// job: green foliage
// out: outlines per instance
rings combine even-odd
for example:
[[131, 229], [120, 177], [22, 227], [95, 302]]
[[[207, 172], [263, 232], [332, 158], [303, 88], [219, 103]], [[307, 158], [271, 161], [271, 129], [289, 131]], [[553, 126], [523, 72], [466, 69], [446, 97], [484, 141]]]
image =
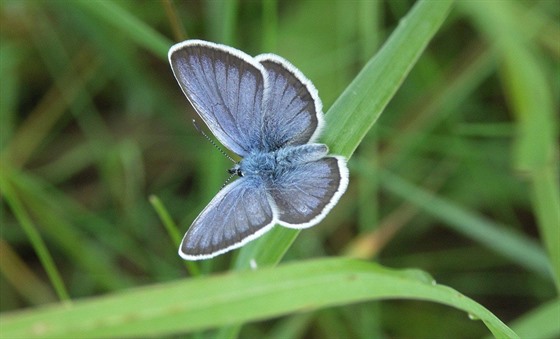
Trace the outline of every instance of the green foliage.
[[[193, 337], [474, 337], [482, 336], [551, 338], [560, 336], [558, 292], [560, 288], [560, 187], [558, 180], [558, 116], [560, 96], [560, 6], [554, 1], [344, 1], [163, 1], [159, 2], [62, 0], [43, 2], [4, 0], [0, 5], [0, 191], [2, 198], [0, 221], [0, 336], [5, 337], [45, 337], [156, 336], [192, 333]], [[327, 125], [321, 140], [335, 153], [348, 156], [351, 175], [349, 190], [321, 225], [301, 232], [278, 227], [241, 249], [208, 261], [183, 263], [177, 255], [177, 243], [194, 218], [224, 183], [228, 163], [188, 123], [195, 115], [175, 82], [165, 56], [170, 45], [189, 36], [229, 44], [253, 54], [272, 51], [286, 57], [315, 83], [325, 106]], [[336, 255], [336, 259], [307, 259]]]
[[395, 271], [353, 259], [324, 259], [315, 261], [294, 263], [275, 268], [260, 269], [256, 271], [210, 277], [203, 279], [193, 279], [136, 289], [89, 301], [76, 302], [72, 307], [58, 306], [4, 317], [3, 333], [8, 337], [68, 337], [85, 336], [94, 338], [107, 336], [130, 337], [145, 335], [159, 335], [187, 331], [199, 330], [211, 327], [267, 318], [311, 308], [318, 308], [374, 299], [405, 298], [434, 301], [458, 308], [468, 313], [471, 318], [482, 320], [497, 337], [516, 337], [515, 333], [506, 326], [486, 309], [451, 288], [439, 285], [422, 271], [414, 270]]

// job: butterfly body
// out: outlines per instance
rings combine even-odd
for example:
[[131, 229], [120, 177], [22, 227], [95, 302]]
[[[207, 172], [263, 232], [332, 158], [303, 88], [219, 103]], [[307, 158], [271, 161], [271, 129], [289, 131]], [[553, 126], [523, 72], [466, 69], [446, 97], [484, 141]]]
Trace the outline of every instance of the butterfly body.
[[200, 40], [188, 40], [172, 47], [169, 52], [169, 58], [174, 74], [184, 93], [202, 119], [220, 142], [243, 159], [228, 171], [238, 175], [238, 179], [223, 188], [194, 221], [184, 237], [179, 250], [180, 256], [188, 260], [207, 259], [239, 247], [265, 233], [276, 224], [286, 227], [299, 229], [313, 226], [323, 219], [343, 194], [348, 184], [348, 171], [344, 157], [328, 155], [328, 146], [314, 142], [319, 136], [323, 122], [322, 105], [315, 87], [300, 71], [284, 59], [274, 54], [262, 54], [254, 58], [234, 48]]
[[281, 180], [283, 176], [292, 172], [293, 168], [297, 167], [307, 162], [318, 160], [324, 157], [328, 154], [328, 147], [323, 144], [305, 144], [307, 145], [292, 146], [281, 148], [275, 151], [269, 152], [261, 152], [257, 151], [253, 152], [240, 161], [234, 169], [241, 177], [258, 176], [265, 182], [272, 184], [278, 180]]

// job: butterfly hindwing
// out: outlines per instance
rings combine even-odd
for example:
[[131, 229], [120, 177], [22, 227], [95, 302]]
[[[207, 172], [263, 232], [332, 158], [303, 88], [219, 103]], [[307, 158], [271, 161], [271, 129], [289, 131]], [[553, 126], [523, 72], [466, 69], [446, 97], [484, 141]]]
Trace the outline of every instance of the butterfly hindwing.
[[222, 189], [195, 220], [185, 235], [178, 253], [185, 259], [191, 260], [206, 259], [239, 247], [263, 234], [271, 228], [276, 222], [275, 213], [262, 183], [255, 179], [247, 178], [240, 178]]
[[265, 147], [268, 151], [292, 145], [301, 145], [314, 141], [322, 128], [323, 122], [322, 104], [315, 87], [301, 72], [286, 60], [274, 54], [263, 54], [254, 58], [263, 65], [267, 73], [268, 83], [263, 105], [265, 139]]
[[341, 157], [328, 156], [321, 159], [303, 163], [284, 173], [269, 190], [271, 195], [278, 210], [279, 223], [283, 226], [291, 228], [306, 228], [314, 225], [321, 221], [337, 202], [346, 189], [348, 182], [348, 171], [345, 159]]

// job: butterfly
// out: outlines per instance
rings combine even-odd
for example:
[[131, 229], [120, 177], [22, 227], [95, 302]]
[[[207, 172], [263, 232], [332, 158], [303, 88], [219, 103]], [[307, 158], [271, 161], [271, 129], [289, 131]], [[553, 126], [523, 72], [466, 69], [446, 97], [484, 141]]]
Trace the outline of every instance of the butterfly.
[[315, 143], [324, 124], [322, 105], [315, 87], [297, 68], [281, 57], [274, 54], [263, 54], [253, 57], [232, 47], [200, 40], [187, 40], [171, 47], [168, 55], [173, 73], [183, 92], [207, 127], [222, 144], [242, 159], [228, 171], [239, 178], [223, 187], [194, 221], [186, 233], [179, 248], [179, 255], [186, 260], [208, 259], [240, 247], [264, 234], [277, 224], [288, 228], [301, 229], [313, 226], [322, 220], [338, 201], [348, 186], [349, 174], [345, 157], [329, 155], [327, 145]]

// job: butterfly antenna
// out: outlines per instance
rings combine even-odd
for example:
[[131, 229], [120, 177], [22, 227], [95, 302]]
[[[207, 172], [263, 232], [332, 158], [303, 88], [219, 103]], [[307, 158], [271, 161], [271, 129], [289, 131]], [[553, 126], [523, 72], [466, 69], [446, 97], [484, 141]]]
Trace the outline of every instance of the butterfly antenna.
[[227, 185], [236, 174], [234, 172], [233, 175], [232, 173], [224, 183], [221, 188], [222, 189]]
[[[234, 159], [230, 157], [227, 153], [223, 151], [223, 149], [218, 146], [200, 127], [194, 118], [192, 121], [194, 126], [198, 132], [202, 134], [213, 146], [217, 149], [227, 158], [231, 161], [235, 163], [237, 163]], [[231, 178], [231, 176], [226, 182], [227, 185], [227, 183]]]

